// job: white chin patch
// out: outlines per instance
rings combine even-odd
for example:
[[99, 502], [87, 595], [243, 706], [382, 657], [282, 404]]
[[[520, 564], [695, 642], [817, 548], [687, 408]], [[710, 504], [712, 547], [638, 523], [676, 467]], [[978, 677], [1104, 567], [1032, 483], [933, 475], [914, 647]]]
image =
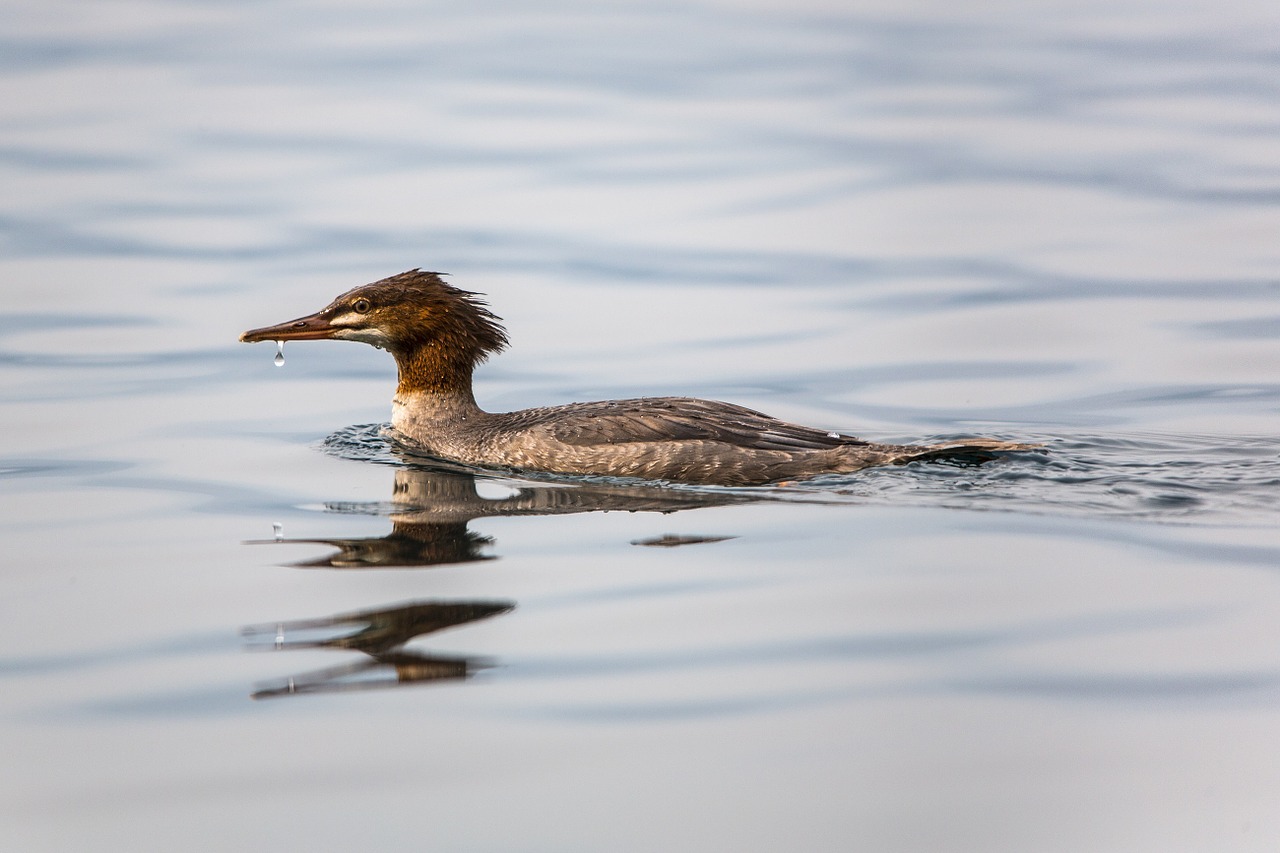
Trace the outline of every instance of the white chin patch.
[[[389, 343], [389, 339], [381, 330], [374, 328], [355, 329], [351, 328], [338, 328], [332, 336], [336, 339], [364, 342], [380, 349], [386, 349]], [[334, 323], [339, 322], [344, 318], [336, 318]]]

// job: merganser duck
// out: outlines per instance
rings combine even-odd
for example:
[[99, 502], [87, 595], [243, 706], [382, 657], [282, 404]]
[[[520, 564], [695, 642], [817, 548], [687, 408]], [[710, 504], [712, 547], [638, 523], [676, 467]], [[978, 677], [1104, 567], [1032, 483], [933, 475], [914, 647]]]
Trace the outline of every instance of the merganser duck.
[[397, 361], [399, 381], [393, 401], [392, 435], [410, 450], [474, 466], [578, 475], [601, 475], [709, 485], [751, 486], [928, 459], [990, 460], [998, 452], [1034, 450], [1039, 446], [978, 437], [927, 446], [876, 444], [849, 435], [792, 424], [734, 404], [683, 397], [661, 397], [579, 403], [501, 413], [485, 412], [475, 402], [471, 381], [474, 367], [509, 344], [504, 327], [478, 295], [447, 285], [437, 273], [413, 270], [347, 291], [314, 315], [242, 333], [240, 341], [356, 340], [389, 351]]

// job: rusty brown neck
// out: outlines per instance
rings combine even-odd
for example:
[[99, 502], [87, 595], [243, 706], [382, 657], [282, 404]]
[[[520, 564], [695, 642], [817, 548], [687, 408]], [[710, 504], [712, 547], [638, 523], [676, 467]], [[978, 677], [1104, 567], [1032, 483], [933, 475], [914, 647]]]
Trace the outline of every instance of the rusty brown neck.
[[393, 351], [399, 371], [399, 379], [396, 396], [397, 400], [407, 400], [411, 397], [421, 401], [433, 401], [439, 409], [461, 413], [478, 412], [472, 389], [472, 375], [477, 356], [447, 341], [433, 340], [409, 349]]

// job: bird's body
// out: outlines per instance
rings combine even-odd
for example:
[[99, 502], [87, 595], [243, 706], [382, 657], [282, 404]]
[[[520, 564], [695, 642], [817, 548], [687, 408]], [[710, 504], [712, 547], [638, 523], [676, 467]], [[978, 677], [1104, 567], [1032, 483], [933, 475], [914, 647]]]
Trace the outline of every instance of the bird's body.
[[1031, 445], [988, 439], [970, 439], [931, 445], [888, 445], [871, 443], [848, 435], [792, 424], [734, 404], [683, 397], [661, 397], [580, 403], [499, 413], [486, 412], [477, 405], [472, 390], [472, 370], [481, 360], [506, 346], [506, 332], [477, 296], [447, 285], [435, 274], [415, 270], [349, 291], [316, 315], [244, 333], [241, 341], [331, 339], [359, 340], [390, 351], [398, 361], [400, 383], [393, 401], [392, 430], [397, 438], [419, 452], [472, 465], [569, 474], [605, 475], [716, 485], [756, 485], [924, 459], [955, 458], [983, 461], [997, 452], [1034, 449]]

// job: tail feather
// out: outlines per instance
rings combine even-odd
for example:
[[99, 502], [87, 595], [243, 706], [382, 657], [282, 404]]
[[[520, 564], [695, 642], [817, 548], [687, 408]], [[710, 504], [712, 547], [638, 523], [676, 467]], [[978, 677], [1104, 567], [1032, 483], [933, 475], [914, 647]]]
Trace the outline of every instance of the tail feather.
[[970, 438], [929, 445], [882, 445], [875, 448], [885, 453], [884, 462], [892, 464], [904, 464], [915, 461], [944, 460], [970, 464], [979, 464], [997, 458], [999, 454], [1007, 452], [1044, 450], [1043, 444], [1011, 442], [996, 439]]

